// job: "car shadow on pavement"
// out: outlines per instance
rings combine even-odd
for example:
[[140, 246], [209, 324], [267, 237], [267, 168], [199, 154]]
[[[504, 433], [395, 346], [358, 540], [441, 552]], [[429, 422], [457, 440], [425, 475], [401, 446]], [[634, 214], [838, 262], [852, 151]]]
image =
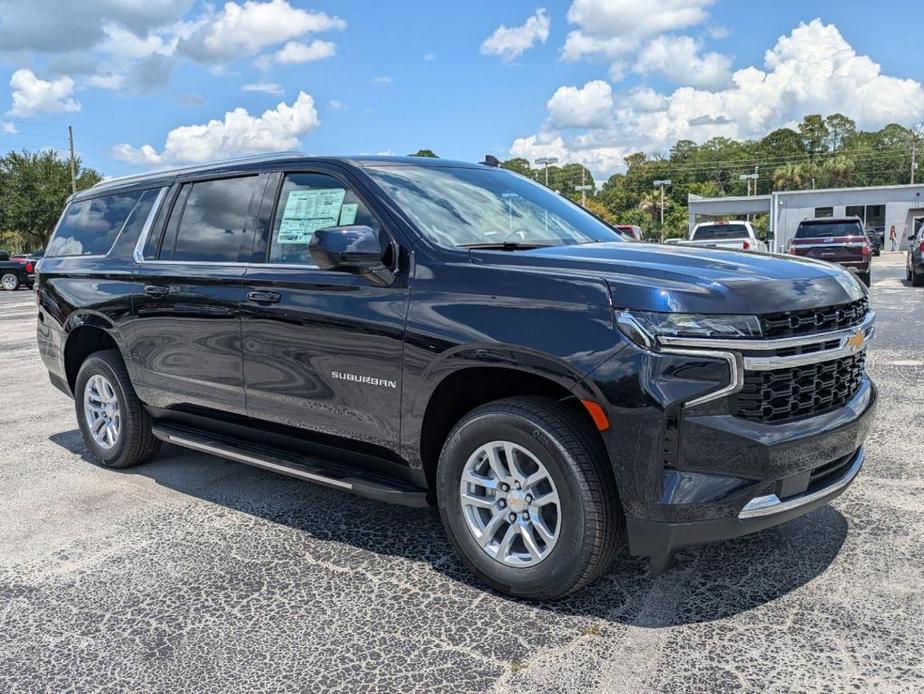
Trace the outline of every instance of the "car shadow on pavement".
[[[745, 537], [683, 550], [677, 555], [673, 570], [653, 579], [648, 573], [648, 560], [630, 556], [624, 547], [610, 573], [589, 587], [562, 601], [533, 604], [550, 612], [596, 618], [648, 629], [717, 620], [753, 609], [784, 596], [822, 574], [836, 558], [846, 537], [849, 523], [838, 510], [828, 505], [780, 526]], [[167, 445], [155, 461], [128, 470], [113, 470], [111, 474], [140, 475], [177, 492], [285, 526], [318, 541], [342, 543], [362, 551], [426, 562], [438, 573], [478, 590], [489, 590], [470, 574], [446, 540], [438, 514], [432, 510], [392, 506], [255, 468]], [[51, 435], [50, 440], [91, 464], [98, 464], [87, 454], [78, 429]], [[496, 600], [518, 602], [494, 593]], [[396, 571], [406, 571], [405, 563]]]

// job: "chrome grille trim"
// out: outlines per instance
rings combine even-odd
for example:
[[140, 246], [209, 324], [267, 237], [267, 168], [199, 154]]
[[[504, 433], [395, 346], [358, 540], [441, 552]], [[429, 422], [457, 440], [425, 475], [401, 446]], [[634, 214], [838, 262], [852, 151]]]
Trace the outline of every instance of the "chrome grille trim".
[[[762, 340], [748, 339], [729, 339], [695, 338], [664, 336], [658, 337], [658, 342], [666, 347], [717, 349], [736, 351], [770, 351], [830, 341], [837, 339], [841, 340], [843, 344], [861, 328], [866, 336], [871, 337], [876, 312], [869, 311], [862, 322], [853, 326], [835, 331], [780, 338]], [[783, 360], [789, 357], [778, 357]]]

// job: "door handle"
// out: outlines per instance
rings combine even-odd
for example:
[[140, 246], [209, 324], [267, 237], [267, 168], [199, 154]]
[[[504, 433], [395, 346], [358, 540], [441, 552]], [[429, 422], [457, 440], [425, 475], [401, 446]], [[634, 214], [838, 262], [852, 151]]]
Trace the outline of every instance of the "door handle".
[[247, 294], [247, 300], [258, 303], [278, 303], [281, 299], [281, 295], [275, 292], [269, 291], [252, 291]]
[[147, 296], [154, 298], [161, 298], [165, 296], [170, 292], [169, 287], [161, 285], [147, 285], [144, 287], [144, 291]]

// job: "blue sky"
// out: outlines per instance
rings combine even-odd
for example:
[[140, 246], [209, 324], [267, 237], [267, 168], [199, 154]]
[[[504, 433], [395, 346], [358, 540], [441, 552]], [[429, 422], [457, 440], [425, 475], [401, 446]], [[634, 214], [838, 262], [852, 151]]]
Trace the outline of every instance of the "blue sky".
[[560, 2], [411, 2], [244, 0], [210, 5], [190, 0], [88, 0], [63, 6], [51, 0], [0, 0], [0, 86], [0, 150], [66, 146], [66, 125], [74, 125], [78, 152], [86, 163], [110, 175], [249, 152], [294, 148], [313, 153], [409, 153], [425, 146], [446, 157], [478, 161], [487, 152], [501, 157], [550, 155], [587, 164], [599, 177], [613, 172], [630, 151], [664, 152], [679, 136], [701, 141], [715, 135], [749, 138], [797, 121], [805, 113], [842, 111], [870, 129], [895, 121], [909, 126], [924, 119], [924, 78], [917, 2], [746, 2], [739, 0], [571, 0]]

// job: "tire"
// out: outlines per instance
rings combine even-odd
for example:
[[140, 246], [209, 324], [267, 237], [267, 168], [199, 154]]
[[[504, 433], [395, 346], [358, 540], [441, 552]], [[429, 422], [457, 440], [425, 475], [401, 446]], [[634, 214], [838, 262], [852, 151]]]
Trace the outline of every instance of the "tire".
[[869, 287], [871, 283], [871, 272], [867, 271], [866, 273], [858, 273], [858, 277], [863, 284]]
[[[125, 468], [148, 461], [158, 453], [161, 442], [153, 436], [151, 418], [136, 395], [120, 353], [116, 350], [104, 350], [92, 354], [81, 364], [74, 388], [75, 407], [78, 424], [89, 452], [105, 468]], [[90, 429], [85, 402], [88, 388], [92, 389], [90, 401], [95, 388], [97, 393], [105, 393], [111, 390], [116, 399], [116, 405], [110, 409], [118, 412], [118, 433], [113, 436], [111, 443], [97, 441]], [[108, 390], [103, 384], [108, 384]]]
[[[475, 575], [491, 587], [512, 596], [531, 599], [558, 599], [575, 592], [596, 580], [610, 567], [625, 536], [625, 521], [605, 450], [596, 432], [577, 412], [555, 400], [537, 397], [521, 397], [496, 401], [476, 408], [455, 425], [443, 447], [438, 464], [436, 485], [441, 518], [452, 545]], [[466, 489], [494, 503], [488, 508], [462, 507], [463, 476], [473, 459], [487, 466], [486, 457], [474, 455], [491, 445], [513, 444], [521, 469], [539, 461], [547, 473], [547, 480], [507, 492], [508, 503], [501, 500], [505, 492], [476, 486]], [[539, 559], [527, 547], [525, 531], [519, 526], [529, 527], [535, 548], [543, 537], [533, 522], [537, 509], [520, 495], [531, 489], [548, 499], [549, 485], [559, 500], [555, 509], [549, 511], [556, 522], [541, 521], [546, 531], [555, 527], [556, 539], [541, 546], [546, 555]], [[498, 545], [496, 557], [482, 547], [471, 528], [470, 513], [493, 520], [498, 508], [504, 517], [494, 535], [485, 532], [489, 546]], [[528, 565], [513, 565], [500, 559], [508, 528], [521, 531], [520, 539], [514, 539], [511, 548], [521, 547], [519, 554], [511, 550], [508, 559], [530, 555]], [[499, 485], [499, 476], [487, 472], [489, 482]], [[506, 452], [502, 457], [501, 469], [508, 471]], [[528, 471], [519, 477], [532, 479], [537, 475]], [[510, 513], [517, 517], [516, 525], [509, 523]], [[539, 506], [539, 513], [547, 513], [547, 506]], [[526, 522], [524, 512], [533, 520]]]
[[924, 274], [915, 273], [912, 269], [911, 274], [911, 282], [912, 286], [916, 287], [920, 287], [924, 286]]
[[7, 291], [14, 291], [18, 289], [20, 285], [19, 277], [15, 273], [9, 272], [3, 274], [0, 278], [0, 286]]

